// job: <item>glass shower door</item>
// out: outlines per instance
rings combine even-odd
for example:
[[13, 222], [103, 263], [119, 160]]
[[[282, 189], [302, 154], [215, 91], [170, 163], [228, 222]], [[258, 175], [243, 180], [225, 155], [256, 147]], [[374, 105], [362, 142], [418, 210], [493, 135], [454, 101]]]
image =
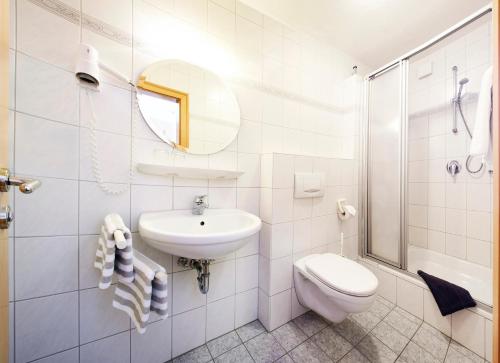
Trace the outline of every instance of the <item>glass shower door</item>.
[[365, 221], [366, 255], [397, 267], [403, 267], [404, 260], [403, 255], [404, 225], [404, 188], [403, 161], [405, 153], [404, 148], [403, 96], [405, 76], [403, 70], [406, 64], [402, 61], [397, 63], [374, 75], [367, 80], [367, 94], [368, 112], [366, 133], [365, 190]]

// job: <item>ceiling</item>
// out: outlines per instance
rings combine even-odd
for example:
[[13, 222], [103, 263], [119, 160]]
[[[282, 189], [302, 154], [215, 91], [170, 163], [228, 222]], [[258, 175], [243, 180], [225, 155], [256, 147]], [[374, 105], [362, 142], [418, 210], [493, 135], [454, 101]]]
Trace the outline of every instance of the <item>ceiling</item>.
[[381, 66], [423, 43], [490, 2], [490, 0], [242, 0], [249, 6], [297, 30], [303, 31], [337, 47], [373, 69]]

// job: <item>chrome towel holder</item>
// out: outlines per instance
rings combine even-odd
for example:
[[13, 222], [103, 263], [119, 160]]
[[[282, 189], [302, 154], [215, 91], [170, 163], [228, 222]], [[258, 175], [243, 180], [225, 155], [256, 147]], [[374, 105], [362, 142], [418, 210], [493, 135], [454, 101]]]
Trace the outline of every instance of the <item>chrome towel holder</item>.
[[0, 168], [0, 192], [5, 192], [9, 191], [11, 185], [19, 187], [19, 191], [25, 194], [31, 194], [35, 190], [41, 186], [41, 181], [34, 179], [21, 179], [10, 175], [9, 169], [5, 168]]

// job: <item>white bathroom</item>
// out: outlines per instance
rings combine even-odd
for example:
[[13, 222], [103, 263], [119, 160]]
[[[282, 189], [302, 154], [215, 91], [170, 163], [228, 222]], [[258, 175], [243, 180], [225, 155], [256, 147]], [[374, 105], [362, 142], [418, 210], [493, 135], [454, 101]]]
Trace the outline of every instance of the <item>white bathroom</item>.
[[0, 0], [0, 161], [0, 363], [32, 363], [329, 362], [489, 362], [500, 363], [500, 218], [499, 3], [482, 0], [403, 1], [381, 0]]

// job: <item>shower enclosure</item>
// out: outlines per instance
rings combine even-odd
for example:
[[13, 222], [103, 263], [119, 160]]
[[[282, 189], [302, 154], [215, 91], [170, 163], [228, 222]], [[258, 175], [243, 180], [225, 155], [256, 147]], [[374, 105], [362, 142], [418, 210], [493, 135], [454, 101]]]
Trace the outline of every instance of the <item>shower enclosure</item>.
[[467, 288], [477, 301], [491, 306], [491, 229], [492, 171], [489, 164], [476, 157], [469, 157], [469, 148], [474, 129], [478, 96], [483, 75], [491, 65], [491, 8], [484, 8], [422, 46], [369, 75], [365, 81], [364, 118], [362, 148], [362, 178], [361, 189], [362, 213], [360, 227], [362, 256], [411, 274], [421, 269]]

